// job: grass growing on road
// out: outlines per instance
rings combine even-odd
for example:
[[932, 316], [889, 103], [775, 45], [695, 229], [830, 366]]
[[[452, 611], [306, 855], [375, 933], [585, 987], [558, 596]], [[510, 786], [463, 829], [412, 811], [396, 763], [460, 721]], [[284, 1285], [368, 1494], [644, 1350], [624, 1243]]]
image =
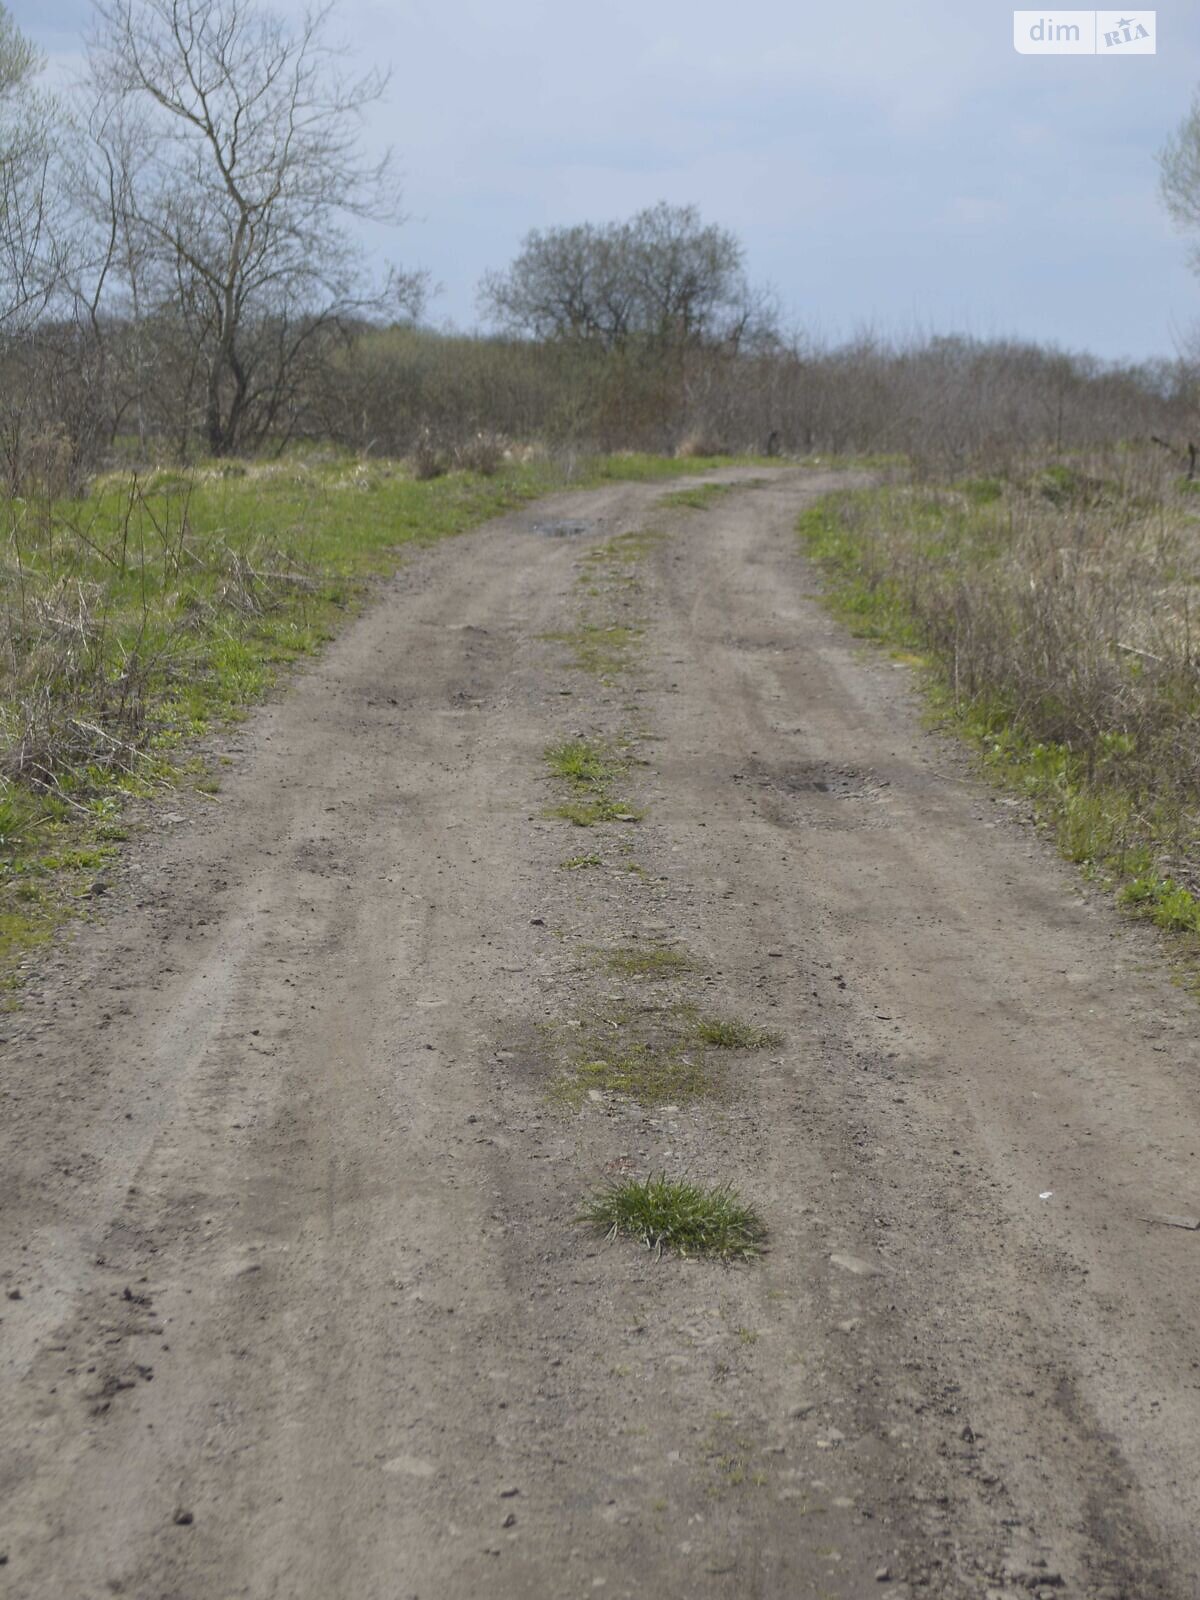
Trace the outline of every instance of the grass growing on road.
[[584, 557], [585, 566], [600, 569], [615, 567], [630, 567], [650, 553], [666, 537], [661, 531], [653, 529], [636, 529], [614, 536], [589, 550]]
[[562, 742], [547, 749], [546, 759], [552, 773], [578, 789], [593, 791], [603, 788], [616, 774], [618, 769], [612, 758], [597, 743], [579, 739]]
[[703, 1016], [696, 1021], [694, 1030], [696, 1035], [702, 1042], [717, 1048], [739, 1050], [754, 1050], [776, 1047], [782, 1043], [782, 1035], [778, 1032], [757, 1027], [738, 1018], [726, 1016]]
[[575, 739], [549, 746], [545, 753], [545, 760], [552, 776], [568, 786], [571, 798], [551, 808], [548, 814], [582, 827], [590, 827], [604, 822], [640, 820], [641, 813], [613, 794], [612, 785], [627, 768], [629, 761], [598, 741]]
[[604, 962], [609, 972], [623, 976], [653, 979], [674, 977], [692, 971], [695, 963], [687, 953], [675, 947], [661, 944], [643, 944], [626, 946], [604, 952]]
[[686, 1102], [712, 1093], [714, 1084], [702, 1055], [689, 1052], [673, 1042], [635, 1042], [618, 1043], [596, 1055], [587, 1055], [577, 1061], [560, 1083], [560, 1093], [571, 1103], [578, 1103], [590, 1089], [604, 1095], [618, 1095], [646, 1106]]
[[646, 1106], [689, 1101], [717, 1093], [722, 1079], [710, 1063], [704, 1045], [693, 1036], [691, 1009], [673, 1004], [644, 1004], [641, 999], [615, 1000], [609, 997], [588, 1007], [578, 1018], [544, 1027], [550, 1098], [570, 1107], [580, 1107], [589, 1095], [616, 1096]]
[[[551, 1097], [571, 1107], [581, 1106], [591, 1090], [603, 1096], [613, 1095], [647, 1106], [688, 1101], [723, 1094], [729, 1082], [728, 1054], [760, 1049], [780, 1042], [780, 1036], [737, 1019], [705, 1016], [689, 1002], [645, 1003], [645, 989], [624, 999], [608, 998], [572, 1024], [547, 1025], [545, 1034], [552, 1071]], [[652, 957], [650, 965], [640, 963], [609, 969], [633, 979], [680, 976], [691, 968], [670, 964], [659, 968]]]
[[1200, 692], [1194, 599], [1200, 566], [1200, 527], [1187, 492], [1155, 449], [1129, 447], [1089, 459], [1062, 460], [931, 486], [888, 488], [829, 496], [799, 520], [802, 539], [830, 576], [829, 604], [855, 631], [923, 661], [933, 708], [977, 749], [996, 780], [1026, 796], [1066, 856], [1115, 890], [1125, 908], [1187, 938], [1189, 958], [1200, 958]]
[[598, 678], [608, 686], [632, 668], [637, 645], [644, 631], [642, 623], [625, 616], [614, 619], [612, 601], [618, 595], [624, 604], [641, 588], [636, 566], [665, 536], [655, 529], [634, 529], [593, 546], [583, 557], [576, 587], [583, 598], [582, 614], [574, 627], [542, 636], [549, 641], [564, 644], [571, 650], [571, 666]]
[[589, 828], [607, 822], [640, 820], [641, 813], [626, 808], [624, 804], [604, 797], [565, 801], [551, 808], [547, 815], [569, 822], [578, 827]]
[[572, 667], [609, 682], [632, 665], [634, 648], [642, 630], [630, 624], [599, 624], [583, 622], [573, 629], [549, 633], [544, 636], [548, 641], [562, 643], [570, 649]]
[[682, 1256], [711, 1256], [721, 1260], [751, 1259], [765, 1248], [767, 1229], [757, 1210], [742, 1201], [731, 1186], [707, 1187], [664, 1175], [642, 1180], [628, 1179], [604, 1188], [589, 1198], [579, 1219], [614, 1240], [619, 1236], [631, 1237], [655, 1252], [670, 1250]]

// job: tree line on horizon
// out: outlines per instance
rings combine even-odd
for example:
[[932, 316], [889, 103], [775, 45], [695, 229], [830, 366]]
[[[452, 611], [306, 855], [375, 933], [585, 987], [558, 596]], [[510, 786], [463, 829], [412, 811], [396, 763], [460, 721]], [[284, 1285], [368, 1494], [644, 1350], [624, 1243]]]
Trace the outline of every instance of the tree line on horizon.
[[[13, 494], [33, 475], [73, 488], [111, 459], [229, 457], [316, 439], [383, 454], [420, 452], [433, 470], [479, 439], [610, 449], [906, 452], [966, 461], [990, 450], [1072, 446], [1137, 435], [1187, 435], [1195, 412], [1196, 380], [1191, 359], [1120, 365], [1020, 342], [934, 337], [895, 342], [869, 335], [827, 348], [785, 328], [773, 296], [750, 282], [741, 241], [690, 206], [660, 203], [620, 221], [530, 231], [511, 264], [484, 276], [478, 298], [489, 334], [437, 333], [422, 323], [430, 286], [425, 273], [396, 267], [373, 273], [356, 238], [356, 222], [402, 219], [393, 156], [366, 153], [362, 115], [387, 89], [386, 72], [357, 72], [331, 32], [328, 6], [293, 27], [254, 0], [94, 0], [83, 77], [68, 106], [41, 88], [41, 57], [0, 5], [0, 475]], [[1177, 222], [1200, 235], [1200, 105], [1162, 151], [1163, 194]]]

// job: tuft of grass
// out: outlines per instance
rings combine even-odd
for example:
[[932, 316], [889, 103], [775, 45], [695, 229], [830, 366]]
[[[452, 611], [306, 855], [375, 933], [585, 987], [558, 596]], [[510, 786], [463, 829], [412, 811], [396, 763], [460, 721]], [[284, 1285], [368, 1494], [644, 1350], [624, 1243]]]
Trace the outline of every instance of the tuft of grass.
[[552, 774], [581, 789], [600, 790], [616, 773], [617, 768], [600, 745], [592, 741], [572, 740], [549, 747], [544, 754]]
[[705, 1187], [680, 1178], [669, 1179], [665, 1173], [655, 1178], [622, 1180], [590, 1196], [578, 1220], [606, 1234], [611, 1239], [628, 1235], [658, 1254], [667, 1249], [685, 1257], [707, 1255], [724, 1261], [752, 1259], [764, 1250], [768, 1230], [758, 1212], [740, 1199], [731, 1185]]
[[1158, 878], [1147, 876], [1134, 879], [1121, 890], [1120, 902], [1141, 916], [1145, 916], [1157, 926], [1169, 932], [1200, 934], [1200, 901], [1187, 889], [1170, 878]]
[[733, 1017], [706, 1016], [698, 1018], [694, 1026], [695, 1036], [704, 1043], [717, 1048], [751, 1050], [775, 1047], [782, 1043], [782, 1035], [775, 1031], [759, 1028]]
[[627, 759], [613, 753], [605, 746], [595, 741], [576, 739], [549, 746], [545, 753], [545, 759], [552, 775], [570, 786], [574, 797], [549, 809], [548, 815], [561, 818], [581, 827], [590, 827], [604, 822], [641, 820], [642, 814], [612, 794], [610, 784], [629, 764]]
[[603, 863], [599, 855], [591, 853], [567, 858], [559, 864], [561, 870], [574, 871], [601, 867]]
[[693, 959], [680, 949], [661, 944], [647, 944], [617, 948], [604, 953], [605, 965], [610, 972], [622, 976], [652, 978], [666, 978], [692, 971], [694, 967]]

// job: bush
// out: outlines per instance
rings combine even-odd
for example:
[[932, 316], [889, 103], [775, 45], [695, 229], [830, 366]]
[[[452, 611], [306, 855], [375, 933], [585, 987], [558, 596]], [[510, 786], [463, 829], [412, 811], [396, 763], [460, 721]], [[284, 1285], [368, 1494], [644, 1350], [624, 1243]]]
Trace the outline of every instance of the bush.
[[498, 471], [505, 458], [505, 445], [503, 440], [494, 433], [479, 431], [457, 447], [454, 453], [456, 465], [463, 470], [471, 471], [490, 477]]
[[412, 451], [411, 463], [414, 476], [420, 481], [432, 480], [445, 475], [449, 468], [448, 453], [435, 437], [431, 429], [423, 428], [418, 435]]

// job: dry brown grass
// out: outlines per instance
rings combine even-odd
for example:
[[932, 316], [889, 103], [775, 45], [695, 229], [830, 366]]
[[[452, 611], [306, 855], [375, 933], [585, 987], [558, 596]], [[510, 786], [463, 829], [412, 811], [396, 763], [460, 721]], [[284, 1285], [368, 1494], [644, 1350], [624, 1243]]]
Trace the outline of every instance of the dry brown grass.
[[678, 459], [692, 460], [709, 457], [726, 453], [725, 447], [714, 434], [691, 432], [676, 447], [675, 454]]
[[506, 441], [497, 433], [480, 430], [458, 444], [454, 452], [455, 464], [459, 470], [476, 472], [486, 477], [491, 477], [498, 471], [506, 458]]
[[450, 452], [430, 427], [426, 426], [420, 429], [414, 440], [410, 456], [410, 463], [413, 475], [419, 481], [428, 481], [444, 476], [450, 468]]
[[1133, 902], [1146, 904], [1159, 919], [1200, 930], [1200, 921], [1178, 896], [1200, 894], [1200, 497], [1159, 451], [1120, 449], [1023, 467], [1010, 477], [979, 477], [936, 486], [899, 485], [834, 500], [804, 520], [810, 545], [838, 574], [837, 606], [862, 631], [924, 651], [938, 666], [941, 704], [982, 746], [991, 765], [1032, 796], [1055, 825], [1066, 854], [1117, 876]]

